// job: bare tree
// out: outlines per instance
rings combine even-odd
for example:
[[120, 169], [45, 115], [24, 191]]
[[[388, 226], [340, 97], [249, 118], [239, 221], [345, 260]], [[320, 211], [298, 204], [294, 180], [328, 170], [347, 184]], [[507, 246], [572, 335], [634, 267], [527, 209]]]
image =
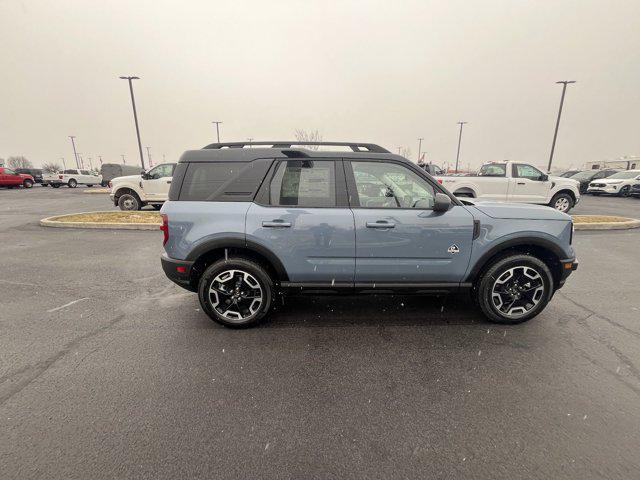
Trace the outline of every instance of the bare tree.
[[406, 147], [402, 147], [400, 153], [400, 155], [408, 159], [412, 158], [411, 157], [411, 149]]
[[60, 165], [54, 162], [48, 162], [43, 164], [43, 171], [47, 173], [56, 173], [62, 171], [62, 169]]
[[[296, 129], [295, 133], [295, 137], [297, 141], [302, 142], [322, 142], [323, 138], [319, 131], [317, 129], [312, 131], [308, 131], [303, 129]], [[313, 145], [308, 147], [309, 149], [314, 150], [319, 150], [319, 145]]]
[[13, 156], [8, 158], [6, 163], [8, 167], [13, 169], [24, 168], [33, 168], [33, 164], [24, 156]]

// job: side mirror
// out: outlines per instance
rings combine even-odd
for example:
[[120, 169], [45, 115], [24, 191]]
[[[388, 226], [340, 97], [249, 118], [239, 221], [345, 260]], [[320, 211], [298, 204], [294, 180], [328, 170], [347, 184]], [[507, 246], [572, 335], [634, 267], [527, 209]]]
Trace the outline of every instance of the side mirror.
[[149, 177], [147, 173], [143, 171], [141, 173], [141, 177], [144, 181], [145, 180], [149, 179]]
[[452, 202], [450, 197], [442, 193], [436, 193], [433, 207], [433, 211], [438, 212], [444, 212], [449, 210]]
[[539, 181], [547, 181], [549, 178], [547, 174], [541, 174], [539, 177]]

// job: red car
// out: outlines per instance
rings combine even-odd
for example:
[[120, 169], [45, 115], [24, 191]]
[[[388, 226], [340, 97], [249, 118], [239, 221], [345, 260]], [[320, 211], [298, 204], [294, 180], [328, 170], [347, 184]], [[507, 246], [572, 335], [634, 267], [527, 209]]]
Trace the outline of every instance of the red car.
[[34, 184], [34, 180], [33, 175], [16, 173], [14, 170], [4, 167], [0, 167], [0, 186], [5, 186], [11, 188], [19, 186], [23, 186], [25, 188], [31, 188]]

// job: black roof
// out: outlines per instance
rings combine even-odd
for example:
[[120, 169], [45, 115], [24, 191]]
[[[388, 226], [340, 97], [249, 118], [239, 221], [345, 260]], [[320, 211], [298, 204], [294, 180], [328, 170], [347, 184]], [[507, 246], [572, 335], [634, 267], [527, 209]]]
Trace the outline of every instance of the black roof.
[[[206, 146], [200, 150], [185, 151], [178, 162], [237, 161], [246, 162], [261, 158], [362, 158], [364, 154], [368, 158], [393, 158], [398, 160], [409, 161], [403, 157], [391, 153], [381, 146], [370, 143], [348, 142], [308, 142], [286, 141], [261, 141], [257, 142], [242, 142], [214, 143]], [[306, 146], [328, 146], [347, 147], [352, 151], [335, 151], [313, 150]]]

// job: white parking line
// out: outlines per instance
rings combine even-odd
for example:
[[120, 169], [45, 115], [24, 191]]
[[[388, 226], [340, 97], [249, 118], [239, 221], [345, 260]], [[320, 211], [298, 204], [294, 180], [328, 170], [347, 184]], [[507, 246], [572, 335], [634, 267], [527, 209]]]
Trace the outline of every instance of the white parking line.
[[54, 308], [47, 311], [49, 313], [51, 313], [65, 308], [79, 302], [90, 299], [87, 297], [72, 301], [66, 304], [59, 307]]

